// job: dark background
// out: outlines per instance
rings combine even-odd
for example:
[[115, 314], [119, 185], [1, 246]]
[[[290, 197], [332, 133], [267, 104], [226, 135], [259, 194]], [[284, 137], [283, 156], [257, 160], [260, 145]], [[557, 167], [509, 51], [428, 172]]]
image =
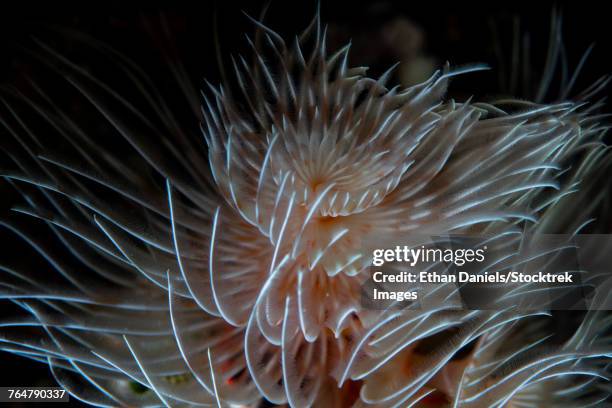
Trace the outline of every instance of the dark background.
[[[353, 39], [352, 65], [372, 65], [371, 75], [380, 74], [399, 58], [392, 45], [386, 42], [382, 30], [397, 18], [408, 18], [423, 34], [424, 41], [421, 51], [441, 65], [448, 60], [453, 66], [477, 62], [489, 63], [494, 70], [462, 77], [453, 81], [450, 93], [460, 99], [474, 95], [480, 100], [500, 95], [499, 71], [508, 65], [496, 58], [496, 46], [507, 56], [511, 51], [513, 23], [517, 17], [523, 30], [531, 34], [534, 73], [541, 69], [547, 50], [551, 13], [555, 5], [563, 14], [565, 47], [570, 68], [574, 67], [587, 47], [595, 41], [596, 47], [581, 75], [577, 89], [586, 86], [602, 75], [612, 73], [612, 42], [610, 15], [596, 2], [555, 3], [547, 1], [509, 2], [371, 1], [367, 2], [323, 0], [321, 6], [322, 20], [330, 24], [330, 50]], [[247, 52], [244, 33], [252, 34], [254, 28], [241, 11], [258, 17], [264, 2], [225, 0], [181, 5], [106, 2], [101, 4], [50, 2], [13, 2], [3, 5], [0, 14], [0, 84], [3, 88], [22, 86], [25, 76], [45, 78], [44, 68], [23, 51], [33, 48], [32, 37], [47, 41], [81, 66], [93, 66], [97, 64], [71, 36], [62, 34], [61, 29], [71, 29], [107, 43], [142, 66], [170, 102], [184, 103], [168, 68], [180, 62], [192, 82], [194, 91], [202, 87], [204, 77], [214, 83], [220, 80], [215, 44], [215, 18], [221, 54], [225, 59], [231, 53]], [[272, 1], [265, 20], [267, 25], [289, 39], [308, 24], [316, 8], [316, 1]], [[47, 367], [0, 351], [0, 386], [26, 386], [51, 384]], [[10, 234], [0, 231], [0, 259], [26, 256], [27, 252]], [[0, 216], [4, 217], [16, 198], [9, 186], [0, 183]], [[9, 302], [0, 304], [0, 317], [11, 315], [16, 310]], [[191, 115], [185, 115], [185, 126], [197, 133], [198, 123]], [[105, 79], [111, 87], [122, 90], [122, 82], [111, 74]], [[65, 84], [49, 82], [48, 87], [61, 89]]]

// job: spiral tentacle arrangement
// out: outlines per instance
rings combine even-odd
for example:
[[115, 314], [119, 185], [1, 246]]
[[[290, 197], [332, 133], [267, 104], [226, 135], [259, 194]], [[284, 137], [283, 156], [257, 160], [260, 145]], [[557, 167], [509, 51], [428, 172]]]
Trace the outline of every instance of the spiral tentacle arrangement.
[[[256, 406], [262, 401], [294, 407], [368, 407], [446, 406], [467, 407], [598, 406], [606, 400], [610, 353], [609, 316], [589, 311], [572, 337], [552, 346], [548, 311], [459, 310], [438, 290], [423, 288], [422, 297], [439, 306], [429, 309], [364, 309], [360, 297], [371, 255], [367, 241], [377, 237], [417, 234], [474, 233], [493, 237], [490, 245], [518, 244], [523, 234], [550, 231], [576, 234], [605, 196], [584, 195], [610, 156], [601, 140], [606, 128], [585, 101], [544, 104], [518, 102], [520, 109], [506, 110], [500, 105], [446, 99], [449, 79], [479, 66], [455, 71], [445, 67], [423, 83], [406, 89], [388, 86], [390, 72], [377, 79], [368, 77], [365, 68], [348, 66], [349, 46], [330, 54], [326, 48], [326, 31], [318, 18], [291, 43], [257, 21], [251, 56], [234, 59], [232, 84], [206, 86], [202, 102], [202, 140], [187, 136], [136, 68], [126, 68], [141, 85], [148, 104], [165, 126], [160, 128], [118, 94], [44, 44], [40, 45], [55, 67], [135, 153], [133, 161], [125, 162], [64, 113], [40, 88], [36, 99], [15, 93], [4, 99], [4, 154], [11, 162], [2, 175], [23, 196], [23, 204], [14, 208], [17, 215], [1, 221], [3, 228], [26, 242], [46, 264], [46, 269], [1, 265], [0, 296], [17, 304], [25, 313], [0, 324], [0, 344], [4, 350], [48, 364], [59, 384], [80, 400], [99, 406]], [[21, 113], [24, 107], [57, 137], [52, 142]], [[44, 223], [54, 241], [30, 232], [32, 223]]]

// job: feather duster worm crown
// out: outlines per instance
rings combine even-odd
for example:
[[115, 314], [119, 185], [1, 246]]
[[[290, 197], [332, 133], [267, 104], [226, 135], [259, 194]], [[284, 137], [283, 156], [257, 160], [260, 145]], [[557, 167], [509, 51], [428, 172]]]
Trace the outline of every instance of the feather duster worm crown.
[[[436, 72], [427, 82], [408, 88], [386, 87], [391, 70], [377, 80], [366, 76], [366, 69], [348, 67], [348, 46], [333, 54], [326, 51], [326, 32], [317, 17], [291, 44], [257, 21], [251, 63], [241, 57], [234, 60], [233, 86], [208, 87], [201, 110], [208, 160], [200, 154], [201, 142], [182, 131], [168, 107], [151, 92], [142, 72], [130, 65], [125, 67], [165, 126], [158, 130], [134, 105], [52, 49], [40, 44], [55, 66], [140, 157], [126, 164], [88, 133], [85, 127], [54, 106], [45, 91], [37, 87], [37, 99], [18, 94], [4, 105], [5, 154], [11, 163], [3, 176], [23, 197], [24, 205], [14, 208], [22, 216], [5, 219], [1, 225], [30, 245], [55, 272], [54, 277], [11, 265], [2, 266], [0, 294], [23, 309], [25, 315], [0, 324], [2, 349], [49, 364], [58, 383], [78, 399], [97, 406], [257, 406], [262, 401], [294, 407], [406, 407], [410, 406], [505, 407], [542, 406], [545, 399], [555, 406], [595, 406], [609, 395], [601, 380], [607, 378], [611, 343], [601, 328], [610, 326], [610, 317], [589, 311], [571, 338], [553, 346], [548, 312], [458, 310], [441, 291], [425, 287], [421, 295], [438, 306], [427, 310], [370, 310], [360, 303], [370, 258], [363, 238], [416, 234], [475, 233], [492, 237], [488, 245], [513, 248], [527, 232], [577, 232], [591, 215], [580, 208], [588, 198], [577, 192], [591, 181], [597, 164], [610, 162], [601, 138], [606, 129], [585, 103], [526, 104], [514, 114], [494, 105], [445, 100], [448, 78], [480, 67]], [[56, 156], [16, 106], [20, 105], [55, 133], [68, 152]], [[61, 248], [28, 231], [27, 216], [43, 221]], [[162, 141], [152, 145], [150, 133]]]

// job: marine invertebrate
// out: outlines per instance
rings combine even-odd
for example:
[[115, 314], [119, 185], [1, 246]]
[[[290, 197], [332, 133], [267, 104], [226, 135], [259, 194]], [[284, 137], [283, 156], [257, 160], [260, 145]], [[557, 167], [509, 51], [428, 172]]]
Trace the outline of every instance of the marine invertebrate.
[[[40, 88], [37, 100], [20, 94], [5, 105], [6, 155], [12, 162], [4, 176], [23, 196], [25, 205], [14, 210], [42, 220], [74, 259], [66, 261], [47, 240], [32, 237], [19, 221], [7, 220], [1, 224], [29, 243], [59, 274], [41, 279], [36, 271], [3, 266], [2, 293], [30, 315], [3, 323], [3, 348], [48, 363], [58, 382], [76, 397], [95, 405], [254, 405], [263, 400], [293, 406], [410, 406], [421, 403], [453, 403], [457, 406], [521, 406], [524, 397], [547, 380], [569, 375], [581, 376], [589, 387], [606, 375], [610, 341], [592, 328], [595, 321], [608, 327], [609, 319], [589, 313], [573, 338], [552, 351], [525, 360], [522, 353], [548, 340], [542, 321], [547, 312], [458, 310], [453, 302], [440, 302], [433, 309], [373, 310], [361, 305], [361, 288], [367, 278], [369, 240], [404, 234], [476, 233], [493, 237], [494, 245], [518, 244], [524, 231], [534, 232], [554, 227], [556, 213], [606, 149], [599, 141], [604, 130], [590, 112], [574, 102], [527, 106], [515, 113], [497, 106], [444, 99], [449, 78], [480, 67], [436, 72], [427, 82], [405, 89], [387, 87], [388, 73], [377, 79], [367, 77], [365, 69], [348, 67], [348, 46], [334, 53], [327, 53], [325, 30], [318, 17], [291, 45], [258, 21], [251, 64], [243, 57], [234, 61], [234, 86], [209, 86], [203, 100], [203, 131], [207, 152], [180, 129], [167, 107], [149, 91], [144, 76], [133, 67], [125, 67], [132, 79], [143, 85], [149, 106], [166, 126], [161, 129], [122, 97], [42, 43], [54, 66], [140, 156], [128, 165], [120, 161], [75, 121], [53, 106]], [[12, 104], [19, 103], [31, 109], [70, 151], [57, 155]], [[581, 164], [568, 180], [561, 166], [584, 150]], [[562, 227], [570, 234], [579, 229], [590, 214], [578, 214]], [[423, 300], [439, 298], [441, 291], [423, 287]], [[151, 146], [147, 132], [156, 133], [160, 146]], [[515, 350], [502, 349], [510, 337]]]

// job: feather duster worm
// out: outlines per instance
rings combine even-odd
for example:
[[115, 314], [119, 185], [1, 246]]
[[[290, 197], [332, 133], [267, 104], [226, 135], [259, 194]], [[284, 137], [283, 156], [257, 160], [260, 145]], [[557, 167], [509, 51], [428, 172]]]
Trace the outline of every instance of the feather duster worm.
[[[365, 68], [348, 67], [349, 46], [328, 54], [325, 31], [318, 18], [291, 44], [257, 21], [251, 64], [242, 56], [233, 61], [233, 86], [208, 87], [201, 104], [207, 160], [199, 141], [184, 133], [169, 109], [151, 88], [142, 72], [127, 63], [125, 69], [165, 127], [160, 128], [127, 100], [43, 43], [39, 44], [50, 62], [138, 155], [130, 164], [120, 160], [81, 125], [52, 104], [51, 98], [36, 86], [37, 99], [16, 93], [4, 101], [5, 154], [12, 164], [2, 174], [25, 199], [15, 211], [43, 222], [59, 245], [29, 232], [27, 221], [15, 217], [1, 221], [3, 227], [25, 241], [55, 271], [54, 275], [13, 265], [1, 266], [0, 295], [22, 308], [26, 315], [2, 322], [2, 349], [48, 364], [58, 383], [79, 400], [98, 406], [256, 406], [262, 401], [295, 407], [395, 407], [449, 405], [460, 407], [517, 407], [571, 404], [596, 405], [606, 399], [611, 344], [602, 327], [610, 327], [610, 318], [589, 312], [574, 336], [559, 345], [551, 345], [546, 312], [459, 310], [438, 291], [425, 287], [422, 296], [438, 306], [427, 310], [364, 309], [360, 297], [370, 260], [363, 238], [417, 234], [472, 233], [490, 236], [492, 245], [517, 245], [524, 233], [553, 231], [576, 233], [590, 216], [589, 210], [568, 212], [568, 206], [589, 199], [580, 189], [609, 155], [600, 140], [606, 129], [585, 102], [527, 103], [513, 112], [496, 105], [444, 99], [449, 77], [481, 68], [477, 66], [453, 71], [447, 67], [423, 83], [406, 89], [386, 87], [391, 71], [376, 80], [367, 76]], [[66, 149], [59, 155], [14, 106], [27, 107]], [[578, 156], [580, 163], [568, 170], [567, 163]], [[150, 133], [160, 142], [152, 146]]]

